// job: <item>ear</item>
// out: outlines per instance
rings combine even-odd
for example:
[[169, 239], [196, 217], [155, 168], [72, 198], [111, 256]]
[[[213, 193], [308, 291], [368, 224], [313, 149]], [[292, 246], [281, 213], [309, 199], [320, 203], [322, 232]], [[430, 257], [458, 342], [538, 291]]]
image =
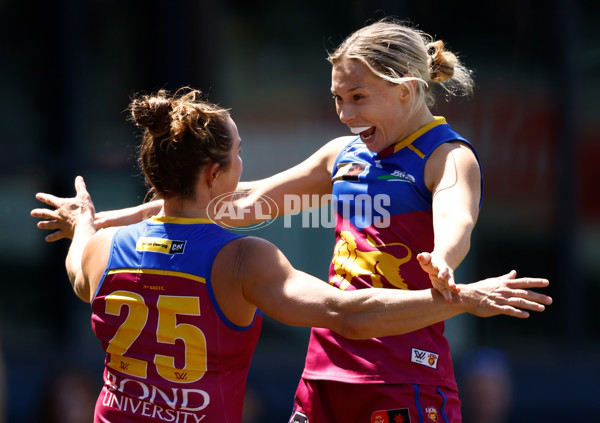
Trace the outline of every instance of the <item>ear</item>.
[[412, 97], [416, 89], [416, 84], [417, 82], [413, 80], [409, 81], [407, 81], [398, 85], [399, 93], [399, 99], [401, 103], [407, 103]]
[[206, 181], [209, 187], [213, 187], [215, 183], [220, 170], [219, 168], [220, 168], [219, 164], [215, 162], [206, 168], [206, 174], [205, 172]]

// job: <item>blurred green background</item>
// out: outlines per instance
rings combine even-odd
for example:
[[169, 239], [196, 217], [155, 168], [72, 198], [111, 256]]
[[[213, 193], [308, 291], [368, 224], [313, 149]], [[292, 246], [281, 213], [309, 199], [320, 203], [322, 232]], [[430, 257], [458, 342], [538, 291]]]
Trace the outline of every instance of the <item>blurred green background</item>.
[[[473, 99], [438, 103], [434, 113], [446, 116], [452, 127], [474, 143], [481, 158], [485, 181], [484, 203], [468, 257], [456, 274], [466, 282], [515, 270], [521, 275], [549, 277], [555, 302], [546, 312], [522, 321], [502, 316], [483, 320], [465, 316], [452, 319], [446, 325], [461, 382], [468, 369], [472, 351], [491, 348], [502, 353], [508, 364], [512, 400], [506, 422], [592, 421], [600, 393], [600, 323], [595, 299], [600, 295], [600, 124], [598, 120], [600, 87], [600, 2], [595, 0], [507, 1], [502, 2], [409, 0], [198, 1], [60, 0], [52, 2], [0, 0], [0, 134], [0, 218], [3, 226], [0, 265], [4, 275], [0, 297], [0, 343], [4, 367], [4, 422], [91, 422], [86, 406], [101, 382], [103, 354], [91, 331], [88, 306], [78, 301], [72, 293], [63, 267], [68, 241], [47, 245], [28, 211], [41, 205], [33, 196], [39, 191], [72, 197], [74, 176], [83, 175], [98, 211], [142, 203], [146, 192], [135, 164], [137, 132], [124, 113], [132, 94], [188, 85], [205, 91], [211, 100], [231, 109], [243, 140], [244, 180], [264, 177], [298, 163], [331, 138], [349, 133], [338, 121], [330, 93], [330, 66], [325, 57], [345, 36], [372, 20], [390, 15], [413, 22], [420, 29], [445, 41], [475, 73], [477, 87]], [[246, 422], [287, 421], [306, 349], [308, 329], [286, 327], [267, 318], [249, 377]], [[290, 229], [279, 220], [255, 233], [276, 243], [297, 267], [325, 279], [333, 245], [332, 229], [302, 227], [299, 215]], [[57, 408], [66, 401], [69, 413]], [[85, 418], [77, 421], [79, 407]]]

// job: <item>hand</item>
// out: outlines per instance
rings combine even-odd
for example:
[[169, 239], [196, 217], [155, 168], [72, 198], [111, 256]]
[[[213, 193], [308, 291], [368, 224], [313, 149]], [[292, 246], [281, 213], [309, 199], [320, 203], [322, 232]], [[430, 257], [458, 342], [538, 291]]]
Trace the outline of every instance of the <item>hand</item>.
[[522, 278], [516, 279], [516, 271], [513, 270], [507, 274], [499, 277], [491, 278], [462, 286], [461, 292], [455, 297], [467, 305], [467, 311], [479, 317], [487, 317], [502, 314], [520, 318], [526, 318], [530, 316], [526, 310], [536, 311], [540, 312], [545, 310], [545, 306], [552, 304], [552, 298], [548, 296], [532, 291], [529, 289], [547, 287], [550, 281], [540, 278]]
[[80, 219], [84, 218], [93, 220], [95, 213], [94, 205], [88, 192], [83, 178], [77, 175], [75, 182], [76, 196], [71, 198], [62, 198], [46, 193], [37, 193], [35, 198], [55, 208], [54, 210], [41, 208], [31, 210], [31, 216], [47, 220], [37, 222], [37, 227], [41, 229], [57, 230], [44, 238], [48, 242], [53, 242], [65, 238], [72, 239], [75, 227]]
[[429, 276], [433, 287], [442, 294], [448, 303], [452, 303], [452, 293], [458, 293], [460, 289], [455, 282], [453, 270], [446, 262], [434, 252], [431, 253], [423, 252], [418, 254], [417, 258], [422, 268]]

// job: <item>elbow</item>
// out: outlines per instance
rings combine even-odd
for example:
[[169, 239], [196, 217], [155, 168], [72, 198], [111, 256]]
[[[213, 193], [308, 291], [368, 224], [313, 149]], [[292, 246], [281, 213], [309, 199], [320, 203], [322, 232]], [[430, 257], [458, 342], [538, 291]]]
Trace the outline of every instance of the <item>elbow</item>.
[[90, 303], [90, 292], [88, 287], [83, 285], [83, 284], [74, 283], [72, 287], [75, 294], [79, 299], [85, 303]]
[[345, 338], [355, 340], [363, 340], [375, 337], [380, 336], [377, 329], [368, 318], [366, 318], [358, 313], [347, 313], [340, 316], [338, 327], [334, 331]]

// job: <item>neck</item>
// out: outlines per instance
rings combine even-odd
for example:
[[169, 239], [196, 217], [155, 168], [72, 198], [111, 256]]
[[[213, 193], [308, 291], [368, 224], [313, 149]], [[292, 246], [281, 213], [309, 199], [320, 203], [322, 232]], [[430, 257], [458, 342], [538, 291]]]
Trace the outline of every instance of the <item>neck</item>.
[[435, 118], [428, 107], [424, 103], [423, 106], [416, 110], [414, 114], [411, 118], [412, 123], [409, 134], [414, 132], [426, 125], [435, 120]]
[[157, 216], [183, 217], [184, 218], [208, 218], [207, 211], [207, 206], [211, 200], [207, 199], [183, 199], [179, 197], [176, 197], [164, 200], [163, 206], [161, 210]]

